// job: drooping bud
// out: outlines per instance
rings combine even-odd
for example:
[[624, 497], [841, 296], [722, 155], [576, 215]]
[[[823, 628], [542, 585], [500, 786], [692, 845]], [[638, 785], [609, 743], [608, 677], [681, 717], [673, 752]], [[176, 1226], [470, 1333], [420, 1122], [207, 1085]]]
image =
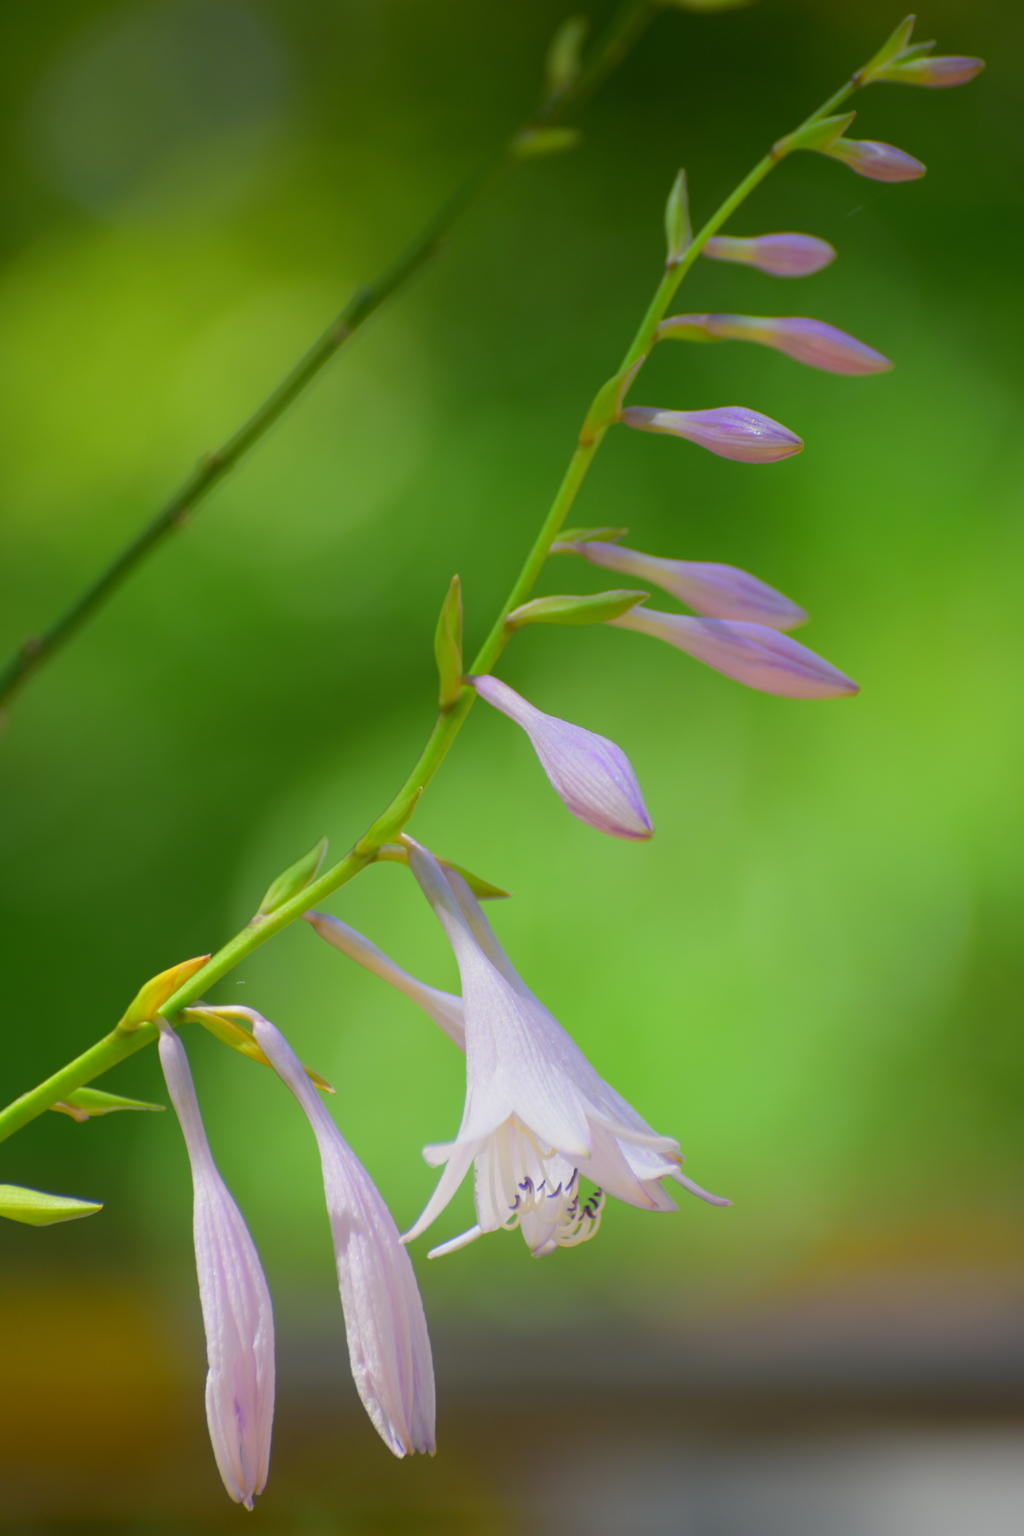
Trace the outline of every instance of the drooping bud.
[[66, 1114], [79, 1123], [119, 1111], [135, 1111], [164, 1112], [165, 1106], [124, 1097], [85, 1087], [74, 1091], [49, 1107], [53, 1110]]
[[77, 1219], [93, 1214], [102, 1209], [102, 1204], [68, 1197], [58, 1196], [13, 1185], [0, 1184], [0, 1217], [9, 1219], [32, 1226], [44, 1226]]
[[772, 148], [772, 158], [777, 160], [796, 150], [809, 150], [825, 152], [853, 122], [856, 112], [818, 119], [802, 126], [777, 141]]
[[767, 345], [809, 366], [835, 373], [854, 376], [888, 371], [894, 365], [880, 353], [844, 332], [824, 322], [802, 317], [763, 317], [723, 314], [676, 315], [660, 323], [657, 332], [659, 339], [674, 339], [707, 341], [735, 339]]
[[644, 591], [620, 590], [584, 596], [554, 595], [535, 599], [512, 611], [506, 619], [506, 626], [511, 632], [525, 625], [540, 623], [573, 626], [582, 626], [606, 622], [618, 616], [646, 599], [650, 594]]
[[667, 247], [666, 266], [671, 267], [678, 265], [692, 241], [692, 232], [689, 211], [686, 172], [681, 168], [674, 182], [666, 205], [665, 216], [665, 227]]
[[698, 619], [639, 608], [611, 622], [617, 627], [636, 630], [669, 643], [725, 675], [756, 690], [790, 698], [829, 698], [858, 693], [857, 684], [817, 655], [788, 636], [759, 624], [702, 618]]
[[576, 553], [596, 565], [634, 576], [659, 586], [700, 614], [710, 617], [753, 622], [777, 630], [788, 630], [806, 622], [806, 612], [782, 594], [746, 572], [725, 564], [670, 560], [599, 541], [589, 541], [575, 546], [563, 544], [554, 547], [556, 551]]
[[926, 174], [926, 167], [907, 153], [893, 146], [878, 141], [859, 141], [840, 138], [822, 152], [844, 163], [857, 174], [871, 180], [889, 183], [897, 183], [918, 179]]
[[568, 151], [578, 146], [582, 139], [580, 130], [567, 127], [531, 128], [520, 131], [509, 143], [509, 152], [514, 159], [521, 160], [539, 158]]
[[211, 956], [203, 955], [180, 963], [151, 978], [140, 990], [120, 1021], [117, 1027], [124, 1032], [131, 1032], [155, 1018], [169, 998], [207, 963]]
[[462, 685], [463, 659], [462, 633], [463, 629], [463, 609], [460, 579], [457, 574], [452, 580], [441, 609], [435, 634], [434, 647], [439, 676], [439, 703], [442, 711], [449, 710], [459, 698]]
[[601, 832], [629, 840], [647, 840], [654, 832], [633, 768], [620, 748], [610, 740], [540, 711], [492, 675], [466, 678], [478, 694], [524, 729], [553, 788], [573, 815]]
[[257, 910], [257, 919], [269, 915], [290, 900], [314, 880], [326, 854], [329, 840], [325, 836], [320, 838], [309, 852], [280, 874], [269, 886]]
[[549, 45], [545, 61], [545, 97], [550, 100], [560, 98], [574, 85], [580, 73], [582, 50], [590, 25], [587, 16], [575, 15], [567, 18], [556, 31]]
[[801, 452], [804, 446], [802, 440], [788, 429], [772, 419], [746, 408], [733, 406], [701, 411], [683, 412], [644, 407], [628, 407], [621, 414], [621, 421], [635, 429], [684, 438], [719, 456], [741, 462], [754, 463], [774, 462]]
[[836, 251], [829, 243], [816, 237], [798, 233], [776, 233], [755, 237], [715, 236], [707, 239], [701, 254], [712, 259], [747, 264], [771, 275], [782, 277], [801, 277], [821, 270], [835, 259]]

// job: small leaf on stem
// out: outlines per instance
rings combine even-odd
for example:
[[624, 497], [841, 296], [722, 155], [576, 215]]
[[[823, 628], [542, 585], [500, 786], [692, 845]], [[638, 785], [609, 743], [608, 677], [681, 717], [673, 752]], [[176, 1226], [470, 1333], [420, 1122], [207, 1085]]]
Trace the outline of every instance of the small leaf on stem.
[[117, 1028], [124, 1032], [131, 1032], [153, 1019], [160, 1011], [163, 1005], [178, 989], [204, 966], [211, 957], [207, 954], [180, 963], [158, 974], [145, 983], [119, 1022]]
[[164, 1112], [165, 1106], [123, 1097], [87, 1087], [76, 1090], [50, 1106], [52, 1110], [64, 1113], [80, 1123], [92, 1118], [123, 1110]]
[[613, 376], [599, 389], [592, 402], [580, 433], [579, 441], [581, 446], [590, 446], [600, 433], [620, 419], [624, 400], [633, 381], [646, 359], [642, 355], [627, 369]]
[[449, 710], [457, 701], [462, 689], [463, 655], [462, 639], [463, 629], [463, 609], [460, 579], [455, 575], [444, 600], [435, 632], [434, 649], [440, 679], [439, 702], [442, 711]]
[[665, 227], [667, 246], [667, 256], [666, 265], [670, 267], [678, 265], [692, 241], [692, 231], [689, 214], [686, 171], [680, 169], [671, 189], [665, 211]]
[[257, 910], [256, 918], [269, 915], [287, 902], [313, 881], [320, 868], [328, 848], [328, 840], [325, 835], [302, 857], [280, 874], [269, 886]]
[[512, 611], [506, 619], [506, 627], [513, 631], [524, 625], [539, 623], [578, 626], [602, 623], [618, 617], [649, 597], [649, 592], [620, 589], [592, 595], [553, 595], [533, 600]]
[[613, 542], [629, 533], [629, 528], [600, 527], [598, 528], [577, 528], [565, 529], [561, 531], [556, 542], [551, 545], [551, 552], [572, 552], [564, 550], [563, 546], [595, 540], [606, 542]]
[[[510, 898], [511, 893], [482, 879], [463, 867], [443, 859], [439, 859], [439, 863], [456, 871], [467, 883], [475, 896], [481, 900]], [[395, 862], [408, 865], [408, 851], [405, 844], [386, 844], [378, 850], [377, 859], [383, 862]]]
[[[189, 1008], [183, 1011], [182, 1017], [187, 1022], [198, 1022], [225, 1045], [254, 1061], [269, 1067], [271, 1064], [249, 1031], [230, 1017], [235, 1009]], [[333, 1094], [335, 1090], [326, 1079], [312, 1069], [305, 1067], [306, 1076], [322, 1091]], [[248, 1016], [248, 1010], [237, 1010], [244, 1015]]]
[[826, 151], [845, 132], [856, 116], [855, 111], [813, 121], [778, 140], [772, 147], [773, 158], [778, 159], [796, 150]]
[[565, 127], [524, 129], [510, 141], [509, 151], [513, 158], [520, 160], [536, 158], [566, 152], [578, 146], [582, 139], [581, 130]]
[[582, 48], [590, 27], [589, 18], [581, 15], [574, 15], [567, 18], [556, 31], [549, 46], [545, 61], [545, 95], [548, 100], [561, 97], [575, 84], [581, 69]]
[[402, 829], [412, 816], [424, 787], [420, 785], [394, 802], [377, 820], [355, 846], [354, 853], [360, 856], [374, 855], [384, 843], [392, 841]]
[[73, 1220], [93, 1214], [102, 1209], [101, 1203], [54, 1195], [4, 1183], [0, 1188], [0, 1216], [32, 1226], [44, 1226]]

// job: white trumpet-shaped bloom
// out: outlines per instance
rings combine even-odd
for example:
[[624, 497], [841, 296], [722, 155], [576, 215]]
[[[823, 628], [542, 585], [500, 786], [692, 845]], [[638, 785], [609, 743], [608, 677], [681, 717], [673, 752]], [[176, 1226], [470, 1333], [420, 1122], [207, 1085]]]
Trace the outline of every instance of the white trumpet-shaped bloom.
[[206, 1406], [210, 1436], [218, 1468], [230, 1497], [252, 1509], [254, 1495], [263, 1492], [269, 1468], [275, 1390], [274, 1333], [271, 1300], [255, 1246], [237, 1207], [218, 1172], [206, 1136], [184, 1047], [172, 1029], [162, 1024], [159, 1043], [160, 1058], [170, 1097], [181, 1126], [192, 1170], [194, 1193], [194, 1243], [208, 1360]]
[[434, 1451], [435, 1393], [431, 1348], [422, 1303], [409, 1255], [402, 1245], [395, 1222], [372, 1180], [340, 1133], [287, 1041], [274, 1025], [254, 1011], [246, 1009], [256, 1041], [307, 1116], [318, 1144], [353, 1376], [365, 1409], [380, 1436], [396, 1456]]
[[[431, 1253], [449, 1252], [485, 1232], [518, 1226], [536, 1257], [585, 1240], [596, 1231], [605, 1194], [649, 1211], [676, 1209], [659, 1182], [668, 1176], [710, 1204], [729, 1205], [683, 1176], [678, 1142], [655, 1132], [596, 1072], [573, 1041], [516, 974], [464, 879], [453, 870], [443, 870], [429, 852], [407, 837], [409, 864], [451, 942], [461, 972], [468, 1089], [462, 1121], [454, 1143], [424, 1149], [427, 1162], [445, 1169], [430, 1201], [403, 1241], [418, 1237], [446, 1207], [474, 1162], [477, 1226]], [[581, 1173], [599, 1187], [597, 1195], [584, 1203], [577, 1188]]]

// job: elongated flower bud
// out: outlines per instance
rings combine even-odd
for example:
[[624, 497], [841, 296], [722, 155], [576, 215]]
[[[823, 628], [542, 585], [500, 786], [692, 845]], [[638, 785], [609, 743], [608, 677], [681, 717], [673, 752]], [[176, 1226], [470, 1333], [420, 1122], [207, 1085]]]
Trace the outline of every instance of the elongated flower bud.
[[268, 1474], [274, 1404], [274, 1329], [270, 1297], [254, 1244], [237, 1207], [218, 1172], [204, 1130], [184, 1046], [170, 1027], [161, 1025], [159, 1045], [160, 1059], [171, 1100], [180, 1122], [192, 1170], [194, 1193], [194, 1238], [197, 1270], [208, 1357], [206, 1405], [210, 1436], [218, 1468], [230, 1497], [252, 1509], [254, 1495], [263, 1491]]
[[918, 179], [926, 174], [926, 167], [907, 153], [893, 146], [875, 141], [860, 141], [841, 138], [820, 152], [840, 160], [856, 173], [868, 179], [889, 183], [896, 183]]
[[485, 700], [520, 725], [529, 737], [548, 780], [572, 814], [595, 829], [628, 840], [647, 840], [654, 831], [634, 772], [625, 754], [610, 740], [540, 711], [502, 682], [490, 675], [466, 679]]
[[698, 619], [637, 608], [610, 623], [618, 627], [636, 630], [667, 642], [727, 676], [757, 690], [790, 698], [818, 698], [837, 697], [858, 692], [858, 686], [834, 667], [791, 638], [759, 624], [708, 619]]
[[772, 275], [782, 277], [798, 277], [812, 274], [830, 264], [836, 257], [836, 250], [825, 240], [799, 233], [775, 233], [756, 237], [712, 236], [704, 245], [702, 254], [712, 259], [746, 264]]
[[803, 441], [788, 429], [770, 418], [743, 407], [726, 407], [703, 411], [683, 412], [635, 406], [623, 409], [620, 420], [635, 429], [684, 438], [721, 457], [748, 463], [765, 463], [777, 461], [802, 451]]
[[723, 564], [669, 560], [600, 541], [587, 541], [572, 545], [561, 543], [553, 547], [556, 551], [576, 553], [596, 565], [636, 576], [667, 591], [700, 614], [716, 618], [754, 622], [776, 630], [788, 630], [806, 622], [807, 613], [786, 597], [755, 577], [737, 568]]
[[843, 375], [861, 375], [887, 371], [894, 365], [882, 354], [835, 327], [814, 319], [798, 317], [773, 318], [725, 314], [674, 315], [658, 326], [659, 339], [743, 340], [769, 346], [809, 366]]
[[434, 1451], [435, 1391], [431, 1351], [426, 1322], [413, 1268], [386, 1204], [312, 1088], [294, 1051], [274, 1025], [253, 1010], [250, 1015], [256, 1040], [305, 1113], [318, 1143], [353, 1377], [366, 1411], [380, 1436], [396, 1456]]
[[872, 75], [873, 80], [938, 88], [953, 87], [970, 81], [985, 68], [985, 62], [979, 58], [954, 56], [925, 56], [895, 62]]

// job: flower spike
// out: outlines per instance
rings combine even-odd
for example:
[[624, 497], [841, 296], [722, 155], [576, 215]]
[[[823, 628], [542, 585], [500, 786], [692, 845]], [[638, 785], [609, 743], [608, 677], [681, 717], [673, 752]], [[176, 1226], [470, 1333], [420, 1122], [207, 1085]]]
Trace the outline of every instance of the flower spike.
[[660, 587], [700, 614], [716, 618], [749, 621], [777, 630], [788, 630], [807, 622], [807, 613], [786, 597], [755, 577], [733, 566], [713, 563], [676, 561], [653, 556], [618, 545], [590, 540], [577, 544], [562, 541], [552, 546], [553, 552], [576, 553], [596, 565], [634, 576]]
[[783, 634], [759, 624], [694, 618], [640, 608], [609, 622], [616, 627], [632, 629], [665, 641], [727, 676], [756, 690], [790, 698], [828, 698], [858, 693], [858, 685], [807, 648]]
[[206, 1406], [210, 1436], [218, 1468], [230, 1497], [252, 1509], [254, 1495], [263, 1492], [269, 1468], [275, 1385], [273, 1316], [270, 1297], [255, 1246], [239, 1211], [217, 1169], [206, 1136], [184, 1047], [172, 1028], [160, 1022], [159, 1053], [168, 1091], [180, 1122], [192, 1170], [194, 1193], [194, 1234], [196, 1262], [209, 1365], [206, 1389]]
[[498, 679], [487, 675], [465, 678], [482, 698], [520, 725], [529, 737], [549, 781], [572, 815], [599, 831], [628, 840], [647, 840], [654, 832], [637, 779], [627, 757], [615, 743], [603, 737], [540, 711]]
[[385, 1202], [312, 1088], [295, 1053], [276, 1027], [253, 1010], [249, 1011], [254, 1037], [307, 1116], [319, 1148], [353, 1377], [366, 1411], [382, 1439], [396, 1456], [434, 1452], [435, 1391], [431, 1350], [425, 1317], [412, 1265]]
[[667, 1176], [711, 1204], [728, 1205], [682, 1175], [677, 1141], [657, 1134], [596, 1072], [573, 1041], [517, 975], [467, 885], [455, 871], [443, 869], [427, 850], [406, 837], [410, 867], [452, 944], [462, 977], [467, 1066], [467, 1094], [461, 1126], [453, 1144], [424, 1148], [427, 1163], [446, 1166], [432, 1198], [403, 1241], [418, 1238], [447, 1206], [472, 1163], [476, 1162], [475, 1195], [478, 1223], [463, 1235], [431, 1251], [431, 1257], [451, 1252], [487, 1232], [518, 1227], [535, 1257], [587, 1240], [597, 1230], [602, 1198], [581, 1202], [578, 1177], [583, 1173], [603, 1192], [645, 1210], [675, 1209], [659, 1182]]
[[734, 339], [762, 344], [775, 349], [809, 366], [834, 373], [854, 376], [889, 371], [894, 364], [880, 353], [844, 332], [822, 321], [799, 317], [774, 318], [724, 314], [675, 315], [659, 324], [658, 339], [710, 341]]
[[620, 418], [625, 424], [639, 430], [680, 437], [695, 443], [718, 456], [745, 463], [769, 463], [791, 456], [803, 450], [803, 441], [788, 429], [772, 419], [743, 407], [727, 407], [701, 411], [683, 412], [636, 406], [624, 408]]
[[701, 254], [711, 259], [746, 264], [772, 275], [782, 277], [801, 277], [821, 270], [835, 259], [836, 251], [829, 243], [816, 237], [798, 233], [776, 233], [755, 237], [713, 236], [706, 241]]

